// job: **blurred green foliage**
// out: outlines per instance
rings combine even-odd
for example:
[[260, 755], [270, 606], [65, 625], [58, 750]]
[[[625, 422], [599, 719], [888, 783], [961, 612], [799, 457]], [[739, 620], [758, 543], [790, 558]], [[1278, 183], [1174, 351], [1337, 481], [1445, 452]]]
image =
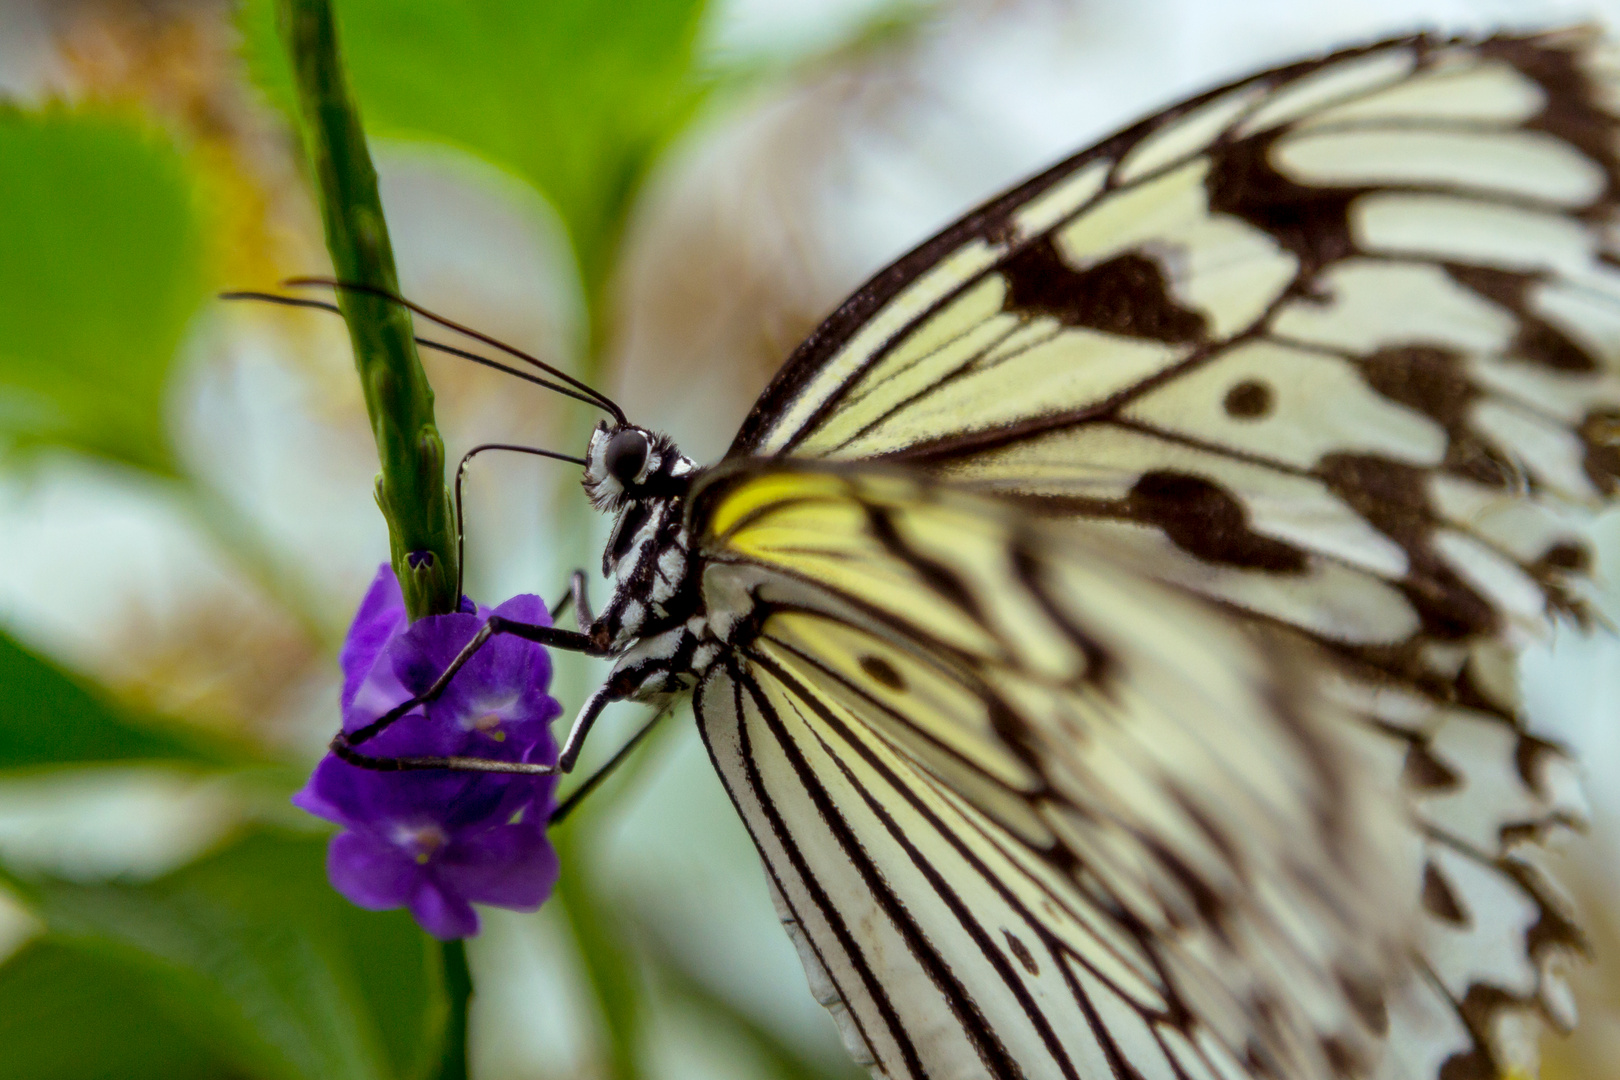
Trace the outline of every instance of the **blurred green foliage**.
[[53, 107], [34, 112], [0, 106], [0, 357], [0, 436], [21, 447], [65, 446], [162, 473], [175, 468], [165, 425], [167, 392], [188, 321], [205, 298], [201, 229], [193, 187], [181, 153], [153, 130], [127, 115]]
[[0, 771], [84, 763], [146, 761], [219, 765], [246, 759], [247, 751], [221, 745], [177, 724], [150, 717], [140, 717], [52, 663], [29, 652], [0, 631], [0, 687], [4, 688], [5, 711], [0, 711]]
[[196, 1080], [228, 1074], [229, 1064], [178, 1022], [151, 994], [152, 979], [138, 967], [111, 956], [101, 947], [53, 938], [32, 941], [9, 959], [0, 982], [0, 1075], [33, 1080], [86, 1080], [93, 1077], [118, 1077], [122, 1080]]
[[[126, 978], [139, 979], [146, 1000], [239, 1075], [294, 1080], [367, 1080], [423, 1076], [434, 1062], [445, 1019], [436, 948], [403, 912], [376, 914], [356, 910], [329, 888], [323, 869], [324, 839], [259, 834], [154, 882], [85, 884], [51, 879], [13, 879], [13, 884], [48, 928], [47, 943], [62, 942], [82, 951], [90, 962], [60, 965], [65, 979], [94, 978], [97, 965], [122, 964]], [[12, 1061], [38, 1033], [16, 1030], [16, 1045], [0, 1044], [0, 1061]], [[64, 986], [59, 993], [89, 995], [93, 988]], [[12, 976], [9, 964], [0, 989], [4, 994]]]
[[[0, 959], [0, 1078], [191, 1077], [362, 1080], [462, 1075], [450, 1009], [443, 952], [402, 913], [370, 913], [350, 907], [326, 885], [322, 837], [253, 824], [211, 853], [156, 880], [62, 880], [0, 859], [0, 886], [34, 915], [42, 932]], [[198, 504], [219, 505], [176, 450], [171, 413], [187, 335], [213, 289], [254, 283], [213, 280], [209, 228], [217, 226], [197, 148], [132, 106], [0, 106], [0, 446], [6, 466], [49, 451], [92, 455], [154, 474]], [[643, 179], [720, 83], [698, 61], [704, 0], [630, 0], [609, 6], [577, 0], [338, 0], [337, 9], [353, 81], [371, 134], [450, 146], [486, 159], [534, 186], [557, 210], [573, 246], [596, 340], [584, 348], [601, 349], [604, 290], [630, 208]], [[0, 783], [13, 776], [81, 777], [103, 766], [155, 765], [234, 784], [246, 770], [289, 795], [285, 763], [134, 708], [0, 633]], [[605, 1023], [608, 1075], [639, 1076], [642, 1021], [653, 986], [733, 1026], [782, 1076], [805, 1080], [826, 1074], [662, 956], [646, 952], [589, 872], [566, 872], [560, 895]], [[244, 74], [270, 102], [286, 107], [292, 98], [270, 0], [247, 0], [238, 7]], [[265, 538], [246, 519], [212, 523], [212, 535], [264, 584]], [[601, 816], [585, 812], [563, 830], [563, 853], [596, 842]], [[296, 609], [298, 589], [269, 590]]]
[[[695, 42], [705, 6], [702, 0], [621, 0], [607, 7], [594, 0], [483, 0], [473, 3], [438, 0], [349, 0], [336, 6], [345, 58], [369, 135], [439, 142], [462, 148], [527, 180], [553, 204], [570, 235], [588, 297], [597, 301], [633, 196], [659, 150], [679, 132], [702, 99], [703, 83], [695, 63]], [[240, 9], [245, 55], [257, 81], [273, 102], [291, 109], [290, 74], [274, 28], [274, 0], [248, 0]]]

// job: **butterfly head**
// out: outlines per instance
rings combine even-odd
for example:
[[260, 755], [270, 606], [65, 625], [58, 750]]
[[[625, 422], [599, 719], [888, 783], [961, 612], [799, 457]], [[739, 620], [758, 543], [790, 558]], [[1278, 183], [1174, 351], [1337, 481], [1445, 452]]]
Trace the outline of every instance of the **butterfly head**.
[[678, 450], [667, 436], [633, 425], [603, 421], [594, 429], [588, 448], [583, 483], [588, 496], [598, 510], [613, 512], [630, 503], [652, 498], [669, 498], [685, 490], [696, 465]]

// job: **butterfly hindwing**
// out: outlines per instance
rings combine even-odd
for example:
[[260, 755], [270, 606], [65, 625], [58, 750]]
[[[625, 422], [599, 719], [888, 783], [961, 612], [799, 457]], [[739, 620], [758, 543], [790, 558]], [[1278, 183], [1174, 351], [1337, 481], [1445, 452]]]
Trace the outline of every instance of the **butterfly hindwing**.
[[1368, 839], [1393, 837], [1398, 821], [1329, 702], [1313, 694], [1299, 667], [1270, 663], [1239, 627], [1003, 503], [880, 472], [820, 471], [759, 465], [703, 487], [692, 514], [711, 608], [729, 610], [745, 627], [697, 692], [698, 721], [720, 774], [758, 844], [819, 999], [833, 1008], [853, 1052], [883, 1077], [1346, 1077], [1376, 1052], [1372, 1022], [1403, 911], [1388, 902], [1391, 860]]
[[1402, 39], [1264, 73], [1172, 108], [1082, 153], [982, 208], [876, 277], [803, 345], [755, 407], [731, 455], [898, 462], [953, 484], [1004, 494], [1087, 542], [1122, 545], [1149, 558], [1159, 580], [1202, 595], [1246, 621], [1299, 636], [1337, 661], [1332, 693], [1382, 743], [1387, 772], [1404, 784], [1423, 867], [1416, 896], [1425, 928], [1406, 1008], [1392, 1017], [1384, 1076], [1494, 1076], [1508, 1066], [1533, 1067], [1537, 1017], [1574, 1022], [1561, 968], [1582, 939], [1534, 856], [1549, 833], [1582, 820], [1581, 800], [1562, 752], [1525, 729], [1512, 656], [1561, 613], [1585, 617], [1586, 516], [1620, 481], [1620, 250], [1613, 233], [1620, 190], [1620, 62], [1592, 30], [1472, 41]]

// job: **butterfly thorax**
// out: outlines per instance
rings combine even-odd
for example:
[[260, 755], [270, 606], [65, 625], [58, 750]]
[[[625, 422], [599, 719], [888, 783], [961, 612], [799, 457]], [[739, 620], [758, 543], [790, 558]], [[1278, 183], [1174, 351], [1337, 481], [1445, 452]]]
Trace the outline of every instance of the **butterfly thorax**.
[[595, 507], [616, 517], [603, 555], [602, 572], [613, 580], [610, 598], [592, 627], [619, 656], [614, 672], [636, 697], [654, 697], [680, 688], [696, 676], [694, 660], [714, 651], [702, 648], [708, 636], [697, 577], [691, 573], [690, 537], [685, 519], [687, 498], [698, 467], [665, 436], [627, 425], [611, 427], [604, 423], [593, 432], [583, 484]]

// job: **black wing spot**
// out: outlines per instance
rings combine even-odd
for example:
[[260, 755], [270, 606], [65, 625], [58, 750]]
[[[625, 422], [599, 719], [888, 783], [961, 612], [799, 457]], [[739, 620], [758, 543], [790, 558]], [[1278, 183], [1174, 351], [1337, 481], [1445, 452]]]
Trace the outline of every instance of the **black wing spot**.
[[[1471, 413], [1480, 391], [1467, 374], [1463, 357], [1453, 351], [1424, 345], [1403, 345], [1384, 348], [1363, 358], [1359, 363], [1367, 383], [1381, 396], [1425, 414], [1445, 428], [1449, 440], [1444, 470], [1487, 486], [1506, 489], [1517, 485], [1518, 470], [1494, 448], [1482, 442], [1470, 428]], [[1420, 504], [1427, 506], [1425, 495]]]
[[1089, 328], [1115, 334], [1174, 343], [1193, 343], [1206, 339], [1207, 327], [1204, 315], [1181, 306], [1171, 294], [1163, 271], [1156, 261], [1137, 252], [1127, 252], [1077, 272], [1057, 252], [1049, 238], [1041, 237], [1005, 260], [999, 269], [1009, 285], [1005, 308], [1016, 312], [1050, 315], [1066, 325]]
[[1584, 545], [1573, 542], [1560, 542], [1553, 545], [1546, 550], [1538, 561], [1542, 566], [1582, 574], [1591, 572], [1591, 553]]
[[1415, 790], [1427, 793], [1453, 790], [1461, 786], [1461, 779], [1454, 770], [1434, 756], [1425, 745], [1414, 743], [1409, 749], [1404, 763], [1402, 779], [1407, 785]]
[[1425, 865], [1421, 898], [1424, 909], [1436, 918], [1455, 926], [1467, 927], [1471, 921], [1468, 914], [1443, 876], [1432, 862]]
[[1595, 411], [1589, 414], [1577, 431], [1586, 447], [1584, 466], [1586, 474], [1603, 493], [1612, 494], [1620, 485], [1620, 414], [1609, 411]]
[[1550, 800], [1552, 795], [1547, 791], [1545, 770], [1550, 761], [1564, 758], [1564, 752], [1555, 745], [1540, 739], [1520, 734], [1515, 752], [1515, 764], [1519, 777], [1529, 789]]
[[1228, 145], [1223, 152], [1209, 155], [1210, 169], [1205, 183], [1210, 213], [1232, 215], [1271, 235], [1280, 245], [1300, 258], [1300, 270], [1296, 280], [1309, 281], [1326, 265], [1356, 252], [1349, 222], [1349, 206], [1362, 189], [1323, 187], [1292, 182], [1277, 171], [1270, 162], [1271, 145], [1282, 132], [1273, 130]]
[[1013, 955], [1028, 973], [1031, 977], [1035, 977], [1039, 975], [1038, 965], [1033, 955], [1026, 945], [1009, 930], [1003, 928], [1003, 934]]
[[1282, 573], [1301, 573], [1307, 568], [1306, 554], [1289, 544], [1256, 533], [1249, 528], [1247, 511], [1239, 500], [1219, 486], [1201, 477], [1170, 471], [1152, 471], [1141, 475], [1125, 501], [1129, 515], [1137, 520], [1158, 526], [1174, 544], [1205, 562]]
[[1259, 419], [1269, 415], [1275, 405], [1275, 396], [1273, 390], [1266, 382], [1258, 380], [1245, 380], [1233, 386], [1224, 398], [1224, 407], [1227, 414], [1233, 418], [1246, 420]]
[[897, 669], [887, 661], [880, 657], [872, 655], [865, 655], [859, 658], [859, 666], [869, 677], [891, 690], [903, 692], [906, 688], [906, 682]]
[[1368, 384], [1383, 397], [1418, 411], [1440, 423], [1455, 440], [1464, 429], [1478, 392], [1465, 370], [1463, 358], [1455, 352], [1426, 345], [1405, 345], [1384, 348], [1365, 357], [1360, 364]]
[[1381, 1037], [1387, 1035], [1389, 1027], [1388, 1009], [1382, 989], [1378, 984], [1339, 970], [1337, 976], [1346, 998], [1369, 1030]]
[[1430, 474], [1423, 468], [1370, 455], [1330, 454], [1323, 457], [1316, 471], [1331, 491], [1380, 532], [1396, 541], [1406, 552], [1411, 563], [1401, 589], [1429, 634], [1444, 640], [1455, 640], [1496, 631], [1501, 617], [1491, 603], [1461, 577], [1431, 546], [1432, 520], [1428, 489]]
[[1538, 314], [1533, 298], [1535, 289], [1542, 283], [1537, 275], [1479, 266], [1448, 264], [1445, 269], [1454, 280], [1488, 300], [1513, 312], [1519, 319], [1520, 329], [1508, 352], [1516, 358], [1541, 364], [1554, 370], [1572, 372], [1594, 372], [1601, 369], [1601, 363], [1570, 337]]
[[1335, 1075], [1344, 1076], [1353, 1076], [1366, 1065], [1362, 1058], [1339, 1036], [1329, 1036], [1320, 1039], [1320, 1045], [1327, 1060]]

